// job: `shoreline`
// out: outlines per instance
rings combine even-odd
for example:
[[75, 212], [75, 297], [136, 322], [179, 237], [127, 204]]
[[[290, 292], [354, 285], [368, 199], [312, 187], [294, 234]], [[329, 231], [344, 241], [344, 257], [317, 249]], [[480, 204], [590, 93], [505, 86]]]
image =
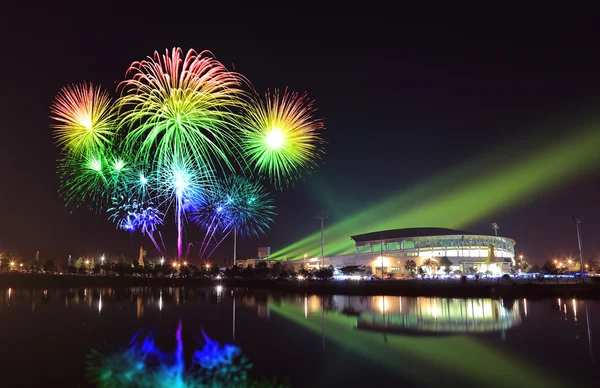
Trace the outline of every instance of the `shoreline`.
[[600, 283], [592, 284], [555, 284], [541, 283], [502, 285], [491, 282], [470, 282], [465, 284], [456, 282], [411, 280], [355, 281], [321, 281], [315, 280], [291, 281], [247, 279], [173, 278], [148, 278], [129, 276], [101, 276], [22, 274], [0, 274], [0, 288], [85, 288], [89, 287], [112, 288], [145, 287], [210, 287], [220, 285], [230, 288], [243, 288], [258, 291], [262, 290], [293, 294], [342, 295], [372, 296], [376, 295], [399, 296], [448, 297], [467, 298], [471, 297], [512, 298], [528, 298], [535, 299], [557, 297], [569, 298], [600, 299]]

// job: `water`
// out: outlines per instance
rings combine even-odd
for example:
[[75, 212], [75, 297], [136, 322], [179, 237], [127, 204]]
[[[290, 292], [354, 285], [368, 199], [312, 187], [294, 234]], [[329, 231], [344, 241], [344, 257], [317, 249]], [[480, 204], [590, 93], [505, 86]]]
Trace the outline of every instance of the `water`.
[[126, 342], [140, 329], [153, 329], [167, 337], [173, 335], [179, 320], [183, 323], [185, 347], [194, 347], [202, 327], [210, 337], [222, 343], [233, 343], [240, 346], [254, 365], [250, 373], [257, 377], [276, 377], [297, 387], [364, 386], [531, 386], [598, 386], [595, 357], [600, 357], [600, 301], [562, 300], [514, 300], [390, 297], [282, 295], [265, 292], [234, 290], [216, 287], [204, 289], [176, 288], [82, 289], [59, 290], [0, 289], [0, 369], [3, 381], [15, 382], [9, 386], [85, 386], [85, 356], [93, 348], [106, 344], [113, 345]]

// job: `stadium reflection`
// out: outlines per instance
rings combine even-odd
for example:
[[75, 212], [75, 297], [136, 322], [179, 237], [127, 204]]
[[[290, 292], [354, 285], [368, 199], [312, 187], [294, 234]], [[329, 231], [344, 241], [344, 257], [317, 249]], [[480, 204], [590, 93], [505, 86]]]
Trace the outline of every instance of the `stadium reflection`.
[[370, 297], [356, 296], [311, 296], [278, 298], [272, 297], [258, 301], [251, 295], [245, 295], [242, 300], [245, 306], [257, 308], [259, 316], [268, 317], [269, 305], [274, 302], [280, 305], [282, 300], [291, 309], [301, 311], [303, 319], [308, 319], [309, 315], [321, 314], [323, 304], [326, 313], [343, 315], [356, 318], [356, 326], [357, 330], [381, 331], [402, 334], [430, 334], [434, 335], [494, 332], [503, 332], [520, 324], [522, 320], [519, 301], [500, 300], [485, 298], [461, 299], [451, 298], [374, 296]]

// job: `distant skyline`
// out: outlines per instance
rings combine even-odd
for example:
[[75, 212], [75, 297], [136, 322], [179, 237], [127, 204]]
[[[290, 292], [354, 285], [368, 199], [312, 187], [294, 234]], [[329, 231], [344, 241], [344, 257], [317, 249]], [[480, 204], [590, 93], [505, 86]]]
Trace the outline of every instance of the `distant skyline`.
[[[249, 77], [258, 91], [287, 87], [314, 97], [320, 116], [325, 118], [325, 154], [318, 169], [293, 186], [273, 193], [277, 214], [272, 230], [260, 239], [238, 241], [238, 257], [256, 256], [258, 246], [271, 246], [275, 252], [319, 230], [318, 210], [330, 213], [325, 226], [338, 223], [359, 210], [375, 206], [389, 196], [408, 192], [467, 165], [472, 171], [468, 182], [457, 180], [438, 190], [443, 192], [467, 186], [479, 178], [489, 178], [489, 167], [479, 161], [488, 153], [496, 154], [498, 167], [522, 160], [549, 141], [571, 140], [586, 123], [596, 119], [600, 86], [599, 55], [594, 48], [599, 38], [595, 19], [568, 21], [560, 15], [544, 15], [537, 9], [447, 10], [442, 17], [407, 9], [400, 13], [384, 5], [365, 8], [338, 7], [308, 2], [295, 9], [275, 4], [256, 5], [230, 3], [219, 9], [196, 3], [186, 5], [146, 2], [144, 6], [124, 4], [114, 8], [77, 3], [69, 7], [40, 3], [32, 13], [25, 2], [7, 8], [7, 23], [0, 27], [5, 43], [5, 58], [0, 64], [0, 71], [5, 75], [0, 102], [2, 137], [0, 146], [0, 252], [11, 249], [33, 261], [38, 250], [42, 259], [67, 260], [68, 256], [125, 254], [135, 259], [142, 244], [150, 257], [155, 256], [149, 239], [119, 231], [106, 217], [81, 209], [70, 213], [57, 193], [56, 159], [58, 155], [49, 126], [49, 106], [61, 87], [86, 80], [101, 84], [116, 97], [116, 86], [131, 63], [171, 47], [211, 51], [224, 65]], [[499, 223], [499, 234], [517, 240], [516, 251], [539, 264], [554, 257], [577, 256], [577, 240], [572, 215], [582, 219], [583, 246], [586, 257], [600, 258], [600, 242], [594, 237], [600, 233], [600, 169], [587, 168], [580, 174], [574, 174], [499, 208], [461, 228], [474, 233], [494, 234], [491, 222]], [[175, 228], [168, 221], [163, 234], [171, 254], [175, 253]], [[429, 198], [422, 197], [393, 211], [399, 214], [426, 205]], [[444, 217], [430, 216], [427, 223], [412, 226], [450, 227]], [[214, 255], [231, 257], [233, 248], [231, 240], [226, 240]], [[507, 187], [520, 184], [498, 175], [498, 181]], [[189, 240], [198, 235], [188, 229]]]

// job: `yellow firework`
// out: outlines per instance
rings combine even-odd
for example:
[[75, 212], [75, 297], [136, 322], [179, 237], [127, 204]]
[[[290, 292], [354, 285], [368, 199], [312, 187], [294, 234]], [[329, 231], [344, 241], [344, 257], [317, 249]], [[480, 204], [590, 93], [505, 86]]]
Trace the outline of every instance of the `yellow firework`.
[[59, 92], [51, 106], [51, 118], [55, 121], [52, 125], [56, 142], [62, 147], [63, 152], [75, 154], [85, 154], [102, 150], [111, 144], [115, 131], [115, 113], [111, 104], [111, 99], [106, 91], [102, 91], [100, 87], [95, 87], [90, 83], [83, 83], [65, 87]]
[[266, 100], [262, 101], [257, 98], [252, 102], [243, 118], [243, 144], [244, 156], [251, 168], [260, 174], [268, 176], [274, 185], [282, 186], [298, 178], [305, 169], [314, 167], [323, 152], [321, 134], [324, 129], [323, 120], [315, 117], [316, 110], [312, 100], [308, 98], [306, 94], [290, 93], [286, 91], [281, 95], [276, 89], [273, 93], [266, 92]]

